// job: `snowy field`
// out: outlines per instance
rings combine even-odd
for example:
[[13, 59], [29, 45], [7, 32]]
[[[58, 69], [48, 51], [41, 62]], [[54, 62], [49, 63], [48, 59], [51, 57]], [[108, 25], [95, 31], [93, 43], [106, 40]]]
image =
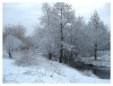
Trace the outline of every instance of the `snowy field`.
[[104, 79], [99, 79], [98, 77], [94, 76], [86, 76], [86, 75], [82, 73], [77, 70], [63, 64], [61, 64], [57, 62], [48, 60], [48, 59], [41, 57], [43, 56], [38, 56], [37, 63], [37, 65], [25, 66], [20, 66], [16, 65], [14, 60], [6, 58], [3, 59], [3, 82], [6, 83], [110, 83], [110, 80]]

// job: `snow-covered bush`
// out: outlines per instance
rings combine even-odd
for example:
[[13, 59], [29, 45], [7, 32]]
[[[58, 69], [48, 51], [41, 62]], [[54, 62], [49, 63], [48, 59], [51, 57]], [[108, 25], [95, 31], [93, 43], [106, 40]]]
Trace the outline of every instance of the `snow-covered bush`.
[[16, 51], [14, 56], [15, 58], [13, 59], [15, 59], [17, 64], [22, 65], [30, 65], [37, 64], [37, 56], [34, 54], [37, 54], [32, 51], [33, 50], [28, 49], [30, 50], [24, 49], [26, 50], [22, 50]]

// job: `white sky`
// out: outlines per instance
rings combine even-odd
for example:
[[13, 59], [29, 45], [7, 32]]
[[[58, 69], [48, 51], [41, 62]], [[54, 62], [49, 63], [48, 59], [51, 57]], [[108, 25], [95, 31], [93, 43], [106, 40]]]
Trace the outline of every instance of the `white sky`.
[[105, 23], [105, 24], [110, 25], [110, 0], [17, 0], [19, 1], [15, 0], [4, 0], [3, 11], [4, 14], [3, 19], [4, 21], [3, 22], [5, 25], [10, 24], [19, 24], [17, 23], [25, 25], [26, 29], [27, 28], [29, 34], [38, 23], [39, 20], [38, 20], [41, 15], [42, 11], [41, 13], [41, 7], [42, 3], [46, 2], [50, 3], [61, 2], [65, 2], [72, 5], [72, 6], [76, 13], [76, 15], [79, 15], [84, 17], [87, 22], [90, 16], [94, 11], [95, 10], [97, 10], [98, 11], [101, 18]]

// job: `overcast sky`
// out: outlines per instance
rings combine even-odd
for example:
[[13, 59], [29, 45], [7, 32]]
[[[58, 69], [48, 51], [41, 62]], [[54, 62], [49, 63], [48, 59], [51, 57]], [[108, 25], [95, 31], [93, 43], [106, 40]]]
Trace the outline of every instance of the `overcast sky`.
[[37, 2], [33, 3], [35, 2], [22, 2], [10, 3], [12, 2], [8, 3], [4, 3], [3, 6], [3, 23], [4, 25], [21, 24], [25, 26], [26, 27], [29, 34], [32, 32], [36, 25], [37, 24], [39, 23], [39, 17], [40, 17], [42, 13], [41, 9], [42, 3], [47, 2], [51, 4], [57, 2], [65, 2], [72, 5], [72, 7], [75, 11], [77, 16], [79, 15], [84, 17], [84, 18], [87, 22], [91, 14], [93, 14], [94, 10], [97, 10], [100, 16], [101, 20], [103, 20], [105, 24], [107, 24], [110, 28], [110, 0], [37, 0]]

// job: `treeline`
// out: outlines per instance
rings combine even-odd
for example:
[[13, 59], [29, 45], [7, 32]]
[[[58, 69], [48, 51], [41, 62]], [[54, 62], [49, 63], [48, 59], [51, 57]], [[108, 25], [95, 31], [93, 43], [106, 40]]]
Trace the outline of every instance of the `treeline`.
[[[107, 30], [109, 29], [100, 18], [97, 11], [95, 11], [93, 15], [92, 14], [88, 22], [85, 21], [83, 17], [79, 16], [78, 18], [75, 13], [75, 10], [72, 9], [72, 6], [62, 2], [58, 2], [50, 6], [48, 3], [44, 3], [42, 7], [43, 14], [40, 18], [40, 25], [36, 27], [34, 33], [30, 36], [29, 37], [25, 36], [25, 29], [23, 26], [19, 25], [9, 27], [5, 27], [4, 30], [3, 36], [4, 48], [8, 51], [10, 58], [11, 56], [11, 51], [17, 49], [32, 49], [30, 50], [37, 49], [41, 51], [39, 52], [42, 52], [44, 56], [48, 57], [48, 59], [57, 60], [61, 63], [68, 63], [74, 61], [79, 58], [84, 57], [94, 56], [94, 59], [97, 60], [98, 58], [98, 51], [103, 50], [110, 50], [110, 32]], [[14, 42], [14, 43], [11, 42], [15, 41]]]

